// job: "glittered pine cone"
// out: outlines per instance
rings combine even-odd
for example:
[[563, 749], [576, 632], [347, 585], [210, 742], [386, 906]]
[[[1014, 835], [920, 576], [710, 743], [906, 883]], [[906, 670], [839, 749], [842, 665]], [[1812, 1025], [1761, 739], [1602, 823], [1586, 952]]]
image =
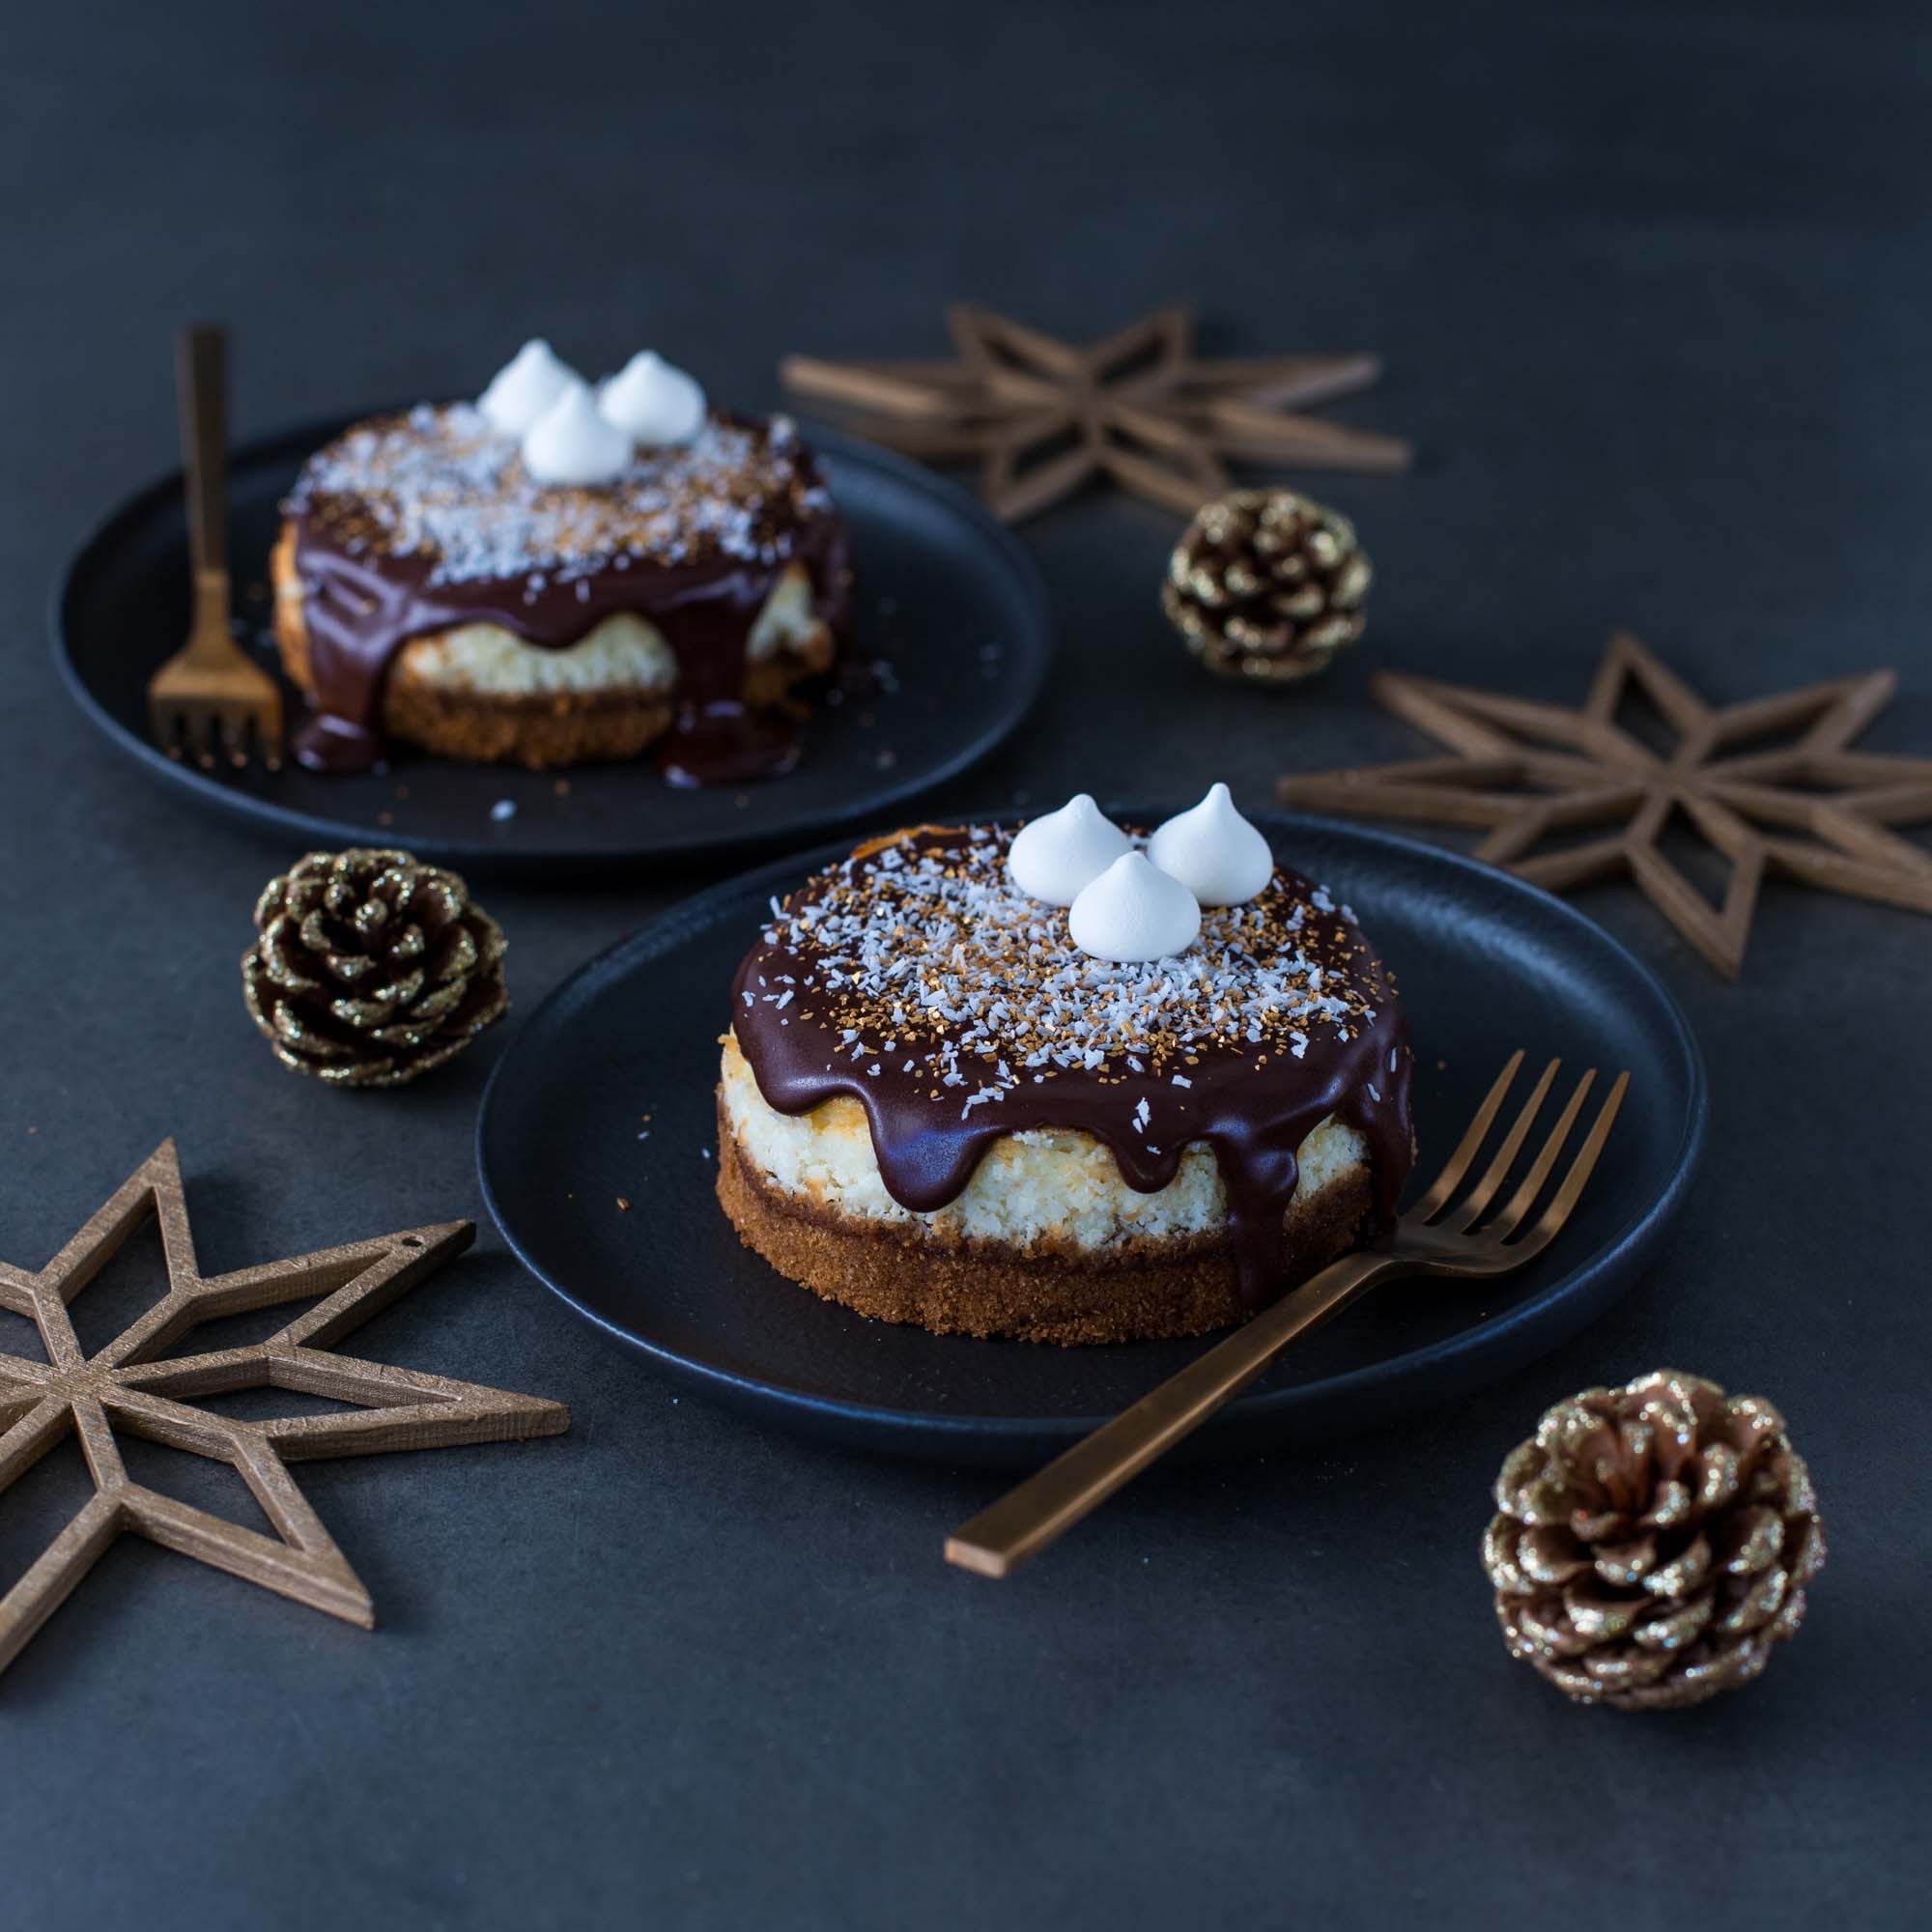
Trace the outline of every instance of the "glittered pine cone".
[[261, 936], [242, 959], [247, 1009], [285, 1065], [340, 1086], [384, 1087], [405, 1084], [452, 1058], [508, 1009], [503, 973], [504, 938], [494, 921], [470, 903], [462, 878], [395, 850], [353, 849], [338, 854], [311, 853], [264, 890], [253, 914]]
[[1508, 1648], [1574, 1698], [1634, 1710], [1690, 1705], [1757, 1677], [1776, 1642], [1794, 1634], [1805, 1611], [1804, 1586], [1825, 1561], [1824, 1532], [1805, 1464], [1793, 1449], [1778, 1411], [1759, 1397], [1726, 1398], [1721, 1388], [1690, 1375], [1660, 1370], [1617, 1389], [1589, 1389], [1547, 1411], [1536, 1435], [1509, 1456], [1495, 1485], [1499, 1512], [1485, 1534], [1483, 1554]]
[[1364, 606], [1373, 572], [1349, 520], [1296, 493], [1280, 490], [1236, 491], [1201, 508], [1171, 557], [1162, 606], [1191, 651], [1217, 674], [1281, 683], [1303, 678], [1324, 668], [1336, 651], [1355, 641], [1365, 629]]

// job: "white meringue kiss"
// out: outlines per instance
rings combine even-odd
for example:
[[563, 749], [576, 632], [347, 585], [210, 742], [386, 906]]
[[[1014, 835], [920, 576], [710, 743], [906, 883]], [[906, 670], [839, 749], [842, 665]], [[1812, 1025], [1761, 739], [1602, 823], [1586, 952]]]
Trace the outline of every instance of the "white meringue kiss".
[[654, 351], [635, 355], [620, 372], [600, 384], [597, 401], [604, 415], [640, 445], [665, 446], [690, 442], [705, 421], [707, 404], [703, 389], [691, 375], [664, 361]]
[[1155, 867], [1141, 852], [1129, 850], [1081, 892], [1068, 913], [1068, 930], [1075, 944], [1089, 954], [1117, 964], [1149, 962], [1182, 952], [1198, 937], [1201, 922], [1200, 908], [1191, 892], [1180, 882]]
[[524, 465], [535, 481], [555, 485], [593, 485], [611, 481], [633, 459], [630, 436], [600, 414], [588, 386], [575, 378], [552, 405], [525, 434], [522, 446]]
[[556, 402], [573, 381], [581, 381], [576, 372], [554, 355], [546, 340], [533, 338], [525, 344], [516, 356], [497, 373], [476, 405], [495, 429], [506, 436], [523, 436]]
[[1007, 869], [1015, 886], [1031, 896], [1058, 906], [1070, 906], [1084, 889], [1132, 847], [1128, 837], [1100, 813], [1091, 795], [1081, 793], [1058, 810], [1029, 821], [1015, 837], [1007, 857]]
[[1242, 903], [1261, 894], [1273, 875], [1273, 856], [1265, 838], [1235, 807], [1227, 784], [1216, 782], [1198, 806], [1164, 822], [1151, 836], [1147, 853], [1154, 866], [1185, 886], [1203, 907], [1219, 907]]

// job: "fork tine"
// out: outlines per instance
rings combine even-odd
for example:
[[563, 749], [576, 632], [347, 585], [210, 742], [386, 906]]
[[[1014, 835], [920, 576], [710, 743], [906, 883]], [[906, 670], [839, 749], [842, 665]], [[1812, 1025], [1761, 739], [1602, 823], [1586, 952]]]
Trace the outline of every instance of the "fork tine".
[[1516, 1194], [1483, 1230], [1485, 1235], [1501, 1242], [1525, 1220], [1543, 1188], [1596, 1078], [1596, 1068], [1585, 1071]]
[[1520, 1048], [1507, 1062], [1470, 1123], [1462, 1140], [1423, 1198], [1409, 1211], [1424, 1223], [1434, 1219], [1441, 1210], [1458, 1186], [1485, 1138], [1506, 1094], [1525, 1056]]
[[149, 728], [156, 746], [177, 761], [191, 757], [205, 772], [224, 763], [240, 770], [258, 759], [270, 772], [281, 768], [281, 742], [276, 710], [241, 697], [156, 696], [150, 702]]
[[1619, 1074], [1561, 1186], [1534, 1227], [1508, 1250], [1512, 1256], [1525, 1259], [1548, 1242], [1564, 1225], [1587, 1183], [1616, 1118], [1630, 1083], [1629, 1071]]
[[279, 769], [279, 740], [270, 730], [271, 721], [259, 715], [252, 715], [247, 724], [245, 764], [250, 756], [270, 772]]
[[1466, 1199], [1452, 1225], [1456, 1232], [1467, 1232], [1476, 1225], [1515, 1162], [1536, 1116], [1548, 1094], [1561, 1064], [1557, 1059], [1548, 1063], [1480, 1180]]

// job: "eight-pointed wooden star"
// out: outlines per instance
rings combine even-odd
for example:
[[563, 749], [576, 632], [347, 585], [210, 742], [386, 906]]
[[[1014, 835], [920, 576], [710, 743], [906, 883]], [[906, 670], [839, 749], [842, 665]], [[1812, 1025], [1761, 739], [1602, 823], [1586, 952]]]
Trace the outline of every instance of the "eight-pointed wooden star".
[[[0, 1262], [0, 1306], [36, 1321], [47, 1361], [0, 1353], [0, 1491], [72, 1432], [76, 1434], [97, 1492], [0, 1602], [0, 1669], [4, 1669], [120, 1534], [134, 1533], [349, 1621], [373, 1626], [373, 1602], [288, 1472], [286, 1462], [556, 1435], [569, 1426], [569, 1410], [556, 1403], [337, 1355], [330, 1346], [470, 1245], [474, 1224], [456, 1222], [404, 1232], [204, 1279], [197, 1266], [175, 1146], [165, 1142], [38, 1273]], [[158, 1220], [169, 1285], [167, 1293], [121, 1335], [92, 1356], [83, 1354], [67, 1306], [152, 1212]], [[129, 1481], [114, 1437], [121, 1432], [232, 1464], [278, 1535], [267, 1537]], [[263, 1342], [227, 1350], [157, 1360], [152, 1358], [200, 1321], [319, 1295], [324, 1297]], [[346, 1409], [254, 1422], [194, 1406], [192, 1397], [268, 1385], [350, 1404]]]
[[1191, 311], [1179, 305], [1160, 310], [1088, 347], [1065, 343], [976, 305], [953, 304], [947, 319], [960, 360], [834, 362], [793, 355], [781, 363], [781, 382], [801, 395], [856, 412], [847, 425], [860, 436], [928, 461], [982, 460], [981, 492], [996, 516], [1012, 523], [1038, 512], [1098, 475], [1186, 516], [1231, 487], [1223, 456], [1304, 468], [1384, 470], [1406, 467], [1410, 448], [1397, 439], [1289, 412], [1357, 392], [1379, 379], [1380, 361], [1372, 355], [1289, 356], [1249, 360], [1196, 359]]
[[[1932, 819], [1932, 761], [1848, 750], [1895, 691], [1895, 674], [1885, 669], [1719, 708], [1710, 707], [1629, 633], [1614, 634], [1580, 711], [1384, 672], [1371, 682], [1375, 696], [1450, 750], [1452, 757], [1288, 776], [1278, 785], [1283, 801], [1306, 809], [1486, 829], [1474, 854], [1551, 891], [1628, 874], [1719, 974], [1739, 975], [1761, 880], [1771, 870], [1813, 887], [1932, 914], [1932, 857], [1886, 828]], [[1715, 907], [1660, 850], [1660, 834], [1678, 811], [1729, 865], [1722, 904]], [[1645, 695], [1678, 738], [1670, 753], [1658, 754], [1615, 722], [1632, 684]], [[1537, 853], [1546, 836], [1608, 823], [1618, 828], [1605, 837]], [[1732, 749], [1770, 738], [1789, 741], [1751, 752]]]

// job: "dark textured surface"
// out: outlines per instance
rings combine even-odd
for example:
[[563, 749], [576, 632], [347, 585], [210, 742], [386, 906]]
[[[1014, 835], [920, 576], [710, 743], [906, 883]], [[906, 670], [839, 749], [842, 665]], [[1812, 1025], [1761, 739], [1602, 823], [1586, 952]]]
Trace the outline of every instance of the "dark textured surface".
[[[1219, 351], [1378, 347], [1391, 379], [1346, 413], [1419, 441], [1414, 475], [1317, 488], [1359, 521], [1379, 580], [1357, 660], [1275, 703], [1208, 683], [1163, 632], [1151, 595], [1177, 519], [1090, 499], [1028, 529], [1056, 599], [1064, 655], [1036, 719], [953, 806], [1170, 790], [1415, 750], [1363, 696], [1373, 662], [1576, 698], [1610, 623], [1626, 621], [1715, 698], [1896, 662], [1906, 688], [1869, 743], [1932, 751], [1924, 317], [1932, 290], [1932, 43], [1916, 10], [1658, 5], [1632, 8], [1067, 9], [699, 11], [43, 9], [11, 20], [0, 110], [7, 234], [0, 880], [0, 1253], [37, 1264], [166, 1131], [180, 1134], [205, 1260], [214, 1267], [479, 1209], [469, 1134], [495, 1043], [396, 1096], [323, 1094], [274, 1065], [242, 1014], [236, 968], [255, 891], [293, 850], [181, 810], [112, 757], [60, 694], [40, 632], [46, 579], [78, 527], [173, 457], [167, 331], [199, 311], [238, 328], [237, 431], [246, 436], [387, 396], [472, 387], [532, 329], [592, 367], [655, 339], [746, 405], [768, 403], [780, 352], [931, 353], [943, 298], [971, 293], [1072, 333], [1195, 293]], [[1584, 902], [1659, 966], [1689, 1009], [1713, 1074], [1712, 1146], [1690, 1208], [1660, 1266], [1601, 1323], [1488, 1395], [1348, 1446], [1146, 1480], [1022, 1578], [998, 1587], [941, 1567], [938, 1542], [993, 1486], [803, 1445], [671, 1393], [523, 1278], [495, 1236], [365, 1333], [371, 1353], [569, 1400], [579, 1424], [562, 1441], [313, 1467], [302, 1481], [378, 1600], [373, 1638], [147, 1548], [120, 1547], [0, 1683], [9, 1925], [781, 1925], [1281, 1923], [1905, 1925], [1925, 1906], [1926, 1301], [1922, 1251], [1927, 922], [1771, 888], [1743, 986], [1724, 987], [1623, 889]], [[1575, 1711], [1501, 1651], [1476, 1555], [1495, 1465], [1550, 1399], [1662, 1362], [1776, 1398], [1817, 1476], [1833, 1548], [1805, 1631], [1752, 1690], [1675, 1719]], [[493, 890], [524, 1009], [669, 892]], [[50, 1461], [0, 1506], [0, 1572], [16, 1573], [71, 1495], [72, 1469]], [[111, 1275], [76, 1305], [83, 1339], [109, 1331]]]
[[[870, 1321], [800, 1293], [743, 1244], [711, 1193], [716, 1149], [716, 985], [730, 983], [775, 895], [846, 852], [843, 844], [781, 862], [686, 903], [565, 982], [502, 1060], [479, 1118], [479, 1173], [501, 1234], [543, 1280], [615, 1337], [753, 1413], [856, 1444], [965, 1462], [1031, 1466], [1069, 1445], [1197, 1356], [1200, 1340], [1065, 1350], [977, 1341]], [[1705, 1112], [1704, 1078], [1680, 1015], [1646, 969], [1579, 914], [1506, 876], [1374, 830], [1255, 812], [1276, 848], [1347, 903], [1375, 909], [1372, 938], [1383, 958], [1399, 960], [1404, 1009], [1416, 1040], [1455, 1040], [1454, 1059], [1425, 1049], [1413, 1072], [1414, 1132], [1431, 1153], [1412, 1176], [1411, 1197], [1426, 1189], [1513, 1051], [1526, 1044], [1533, 1058], [1514, 1089], [1518, 1107], [1553, 1052], [1570, 1060], [1546, 1127], [1586, 1066], [1633, 1074], [1631, 1094], [1586, 1196], [1552, 1251], [1510, 1276], [1459, 1291], [1430, 1280], [1394, 1287], [1302, 1343], [1189, 1441], [1202, 1452], [1350, 1433], [1483, 1385], [1581, 1327], [1647, 1266], [1694, 1182]], [[1120, 823], [1157, 824], [1166, 810], [1124, 808]], [[651, 1213], [649, 1244], [616, 1199]], [[639, 1143], [639, 1108], [649, 1111], [648, 1145]]]

